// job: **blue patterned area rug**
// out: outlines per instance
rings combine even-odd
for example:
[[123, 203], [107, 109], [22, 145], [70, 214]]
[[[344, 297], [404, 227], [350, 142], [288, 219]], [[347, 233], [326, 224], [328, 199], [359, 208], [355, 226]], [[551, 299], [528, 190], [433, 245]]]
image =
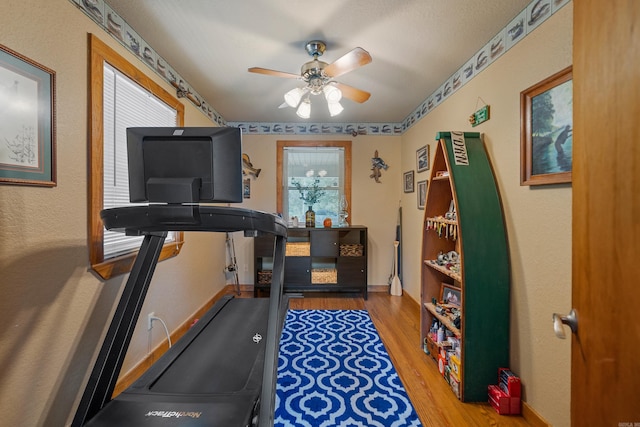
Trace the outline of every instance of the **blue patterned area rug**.
[[275, 427], [302, 426], [381, 427], [398, 426], [421, 426], [420, 421], [409, 399], [398, 375], [366, 310], [290, 310], [287, 314], [280, 345], [276, 396]]

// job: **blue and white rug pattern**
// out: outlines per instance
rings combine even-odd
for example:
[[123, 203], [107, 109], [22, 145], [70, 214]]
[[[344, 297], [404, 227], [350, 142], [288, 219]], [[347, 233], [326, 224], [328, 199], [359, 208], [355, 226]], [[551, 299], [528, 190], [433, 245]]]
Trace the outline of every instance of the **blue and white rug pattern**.
[[275, 427], [304, 426], [309, 427], [324, 426], [362, 427], [422, 426], [398, 375], [366, 310], [290, 310], [287, 314], [280, 344], [276, 398]]

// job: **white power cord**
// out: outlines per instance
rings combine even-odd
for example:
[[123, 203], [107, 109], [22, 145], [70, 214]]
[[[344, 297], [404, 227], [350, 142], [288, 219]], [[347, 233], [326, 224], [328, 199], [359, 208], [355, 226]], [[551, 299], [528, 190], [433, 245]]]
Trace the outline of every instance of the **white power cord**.
[[151, 325], [154, 320], [157, 320], [162, 324], [166, 334], [169, 347], [170, 349], [172, 345], [172, 344], [169, 332], [166, 324], [161, 318], [154, 316], [150, 316], [149, 319], [149, 331], [152, 329]]

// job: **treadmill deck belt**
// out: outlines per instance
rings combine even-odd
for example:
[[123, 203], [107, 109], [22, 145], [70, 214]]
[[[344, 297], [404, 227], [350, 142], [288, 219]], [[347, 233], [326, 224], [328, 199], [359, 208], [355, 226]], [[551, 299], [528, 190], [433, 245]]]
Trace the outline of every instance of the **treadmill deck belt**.
[[174, 426], [178, 425], [199, 426], [250, 426], [261, 391], [268, 312], [268, 299], [239, 299], [227, 297], [214, 305], [183, 337], [131, 386], [109, 403], [86, 425], [93, 426]]

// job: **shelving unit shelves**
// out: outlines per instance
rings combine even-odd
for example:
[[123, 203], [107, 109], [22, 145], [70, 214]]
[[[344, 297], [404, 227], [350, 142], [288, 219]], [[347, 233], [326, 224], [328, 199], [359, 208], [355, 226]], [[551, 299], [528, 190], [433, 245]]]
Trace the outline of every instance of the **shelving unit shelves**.
[[[349, 227], [303, 228], [289, 228], [284, 273], [284, 291], [288, 293], [321, 292], [360, 293], [367, 299], [367, 228], [363, 226], [351, 226]], [[255, 268], [254, 291], [255, 296], [268, 293], [270, 288], [269, 271], [273, 261], [273, 236], [261, 236], [254, 239], [254, 264]]]
[[461, 333], [459, 329], [454, 325], [450, 317], [439, 314], [436, 310], [436, 306], [432, 303], [424, 303], [424, 308], [427, 310], [441, 322], [443, 322], [448, 329], [453, 332], [456, 337], [461, 338]]
[[[504, 219], [500, 198], [490, 162], [481, 135], [477, 133], [440, 132], [436, 135], [437, 145], [431, 171], [431, 183], [427, 191], [423, 226], [421, 290], [421, 332], [423, 344], [435, 319], [460, 340], [460, 383], [453, 387], [461, 401], [487, 401], [487, 386], [494, 383], [499, 367], [509, 367], [509, 294], [510, 278], [509, 257]], [[459, 290], [461, 298], [460, 307], [460, 325], [457, 329], [449, 316], [438, 313], [432, 300], [440, 302], [442, 285]], [[436, 263], [439, 255], [452, 252], [458, 253], [459, 271], [452, 271], [449, 266]]]
[[434, 269], [443, 274], [449, 277], [455, 281], [456, 282], [461, 282], [461, 275], [458, 273], [450, 270], [443, 266], [438, 265], [435, 260], [424, 260], [424, 264], [430, 268]]

